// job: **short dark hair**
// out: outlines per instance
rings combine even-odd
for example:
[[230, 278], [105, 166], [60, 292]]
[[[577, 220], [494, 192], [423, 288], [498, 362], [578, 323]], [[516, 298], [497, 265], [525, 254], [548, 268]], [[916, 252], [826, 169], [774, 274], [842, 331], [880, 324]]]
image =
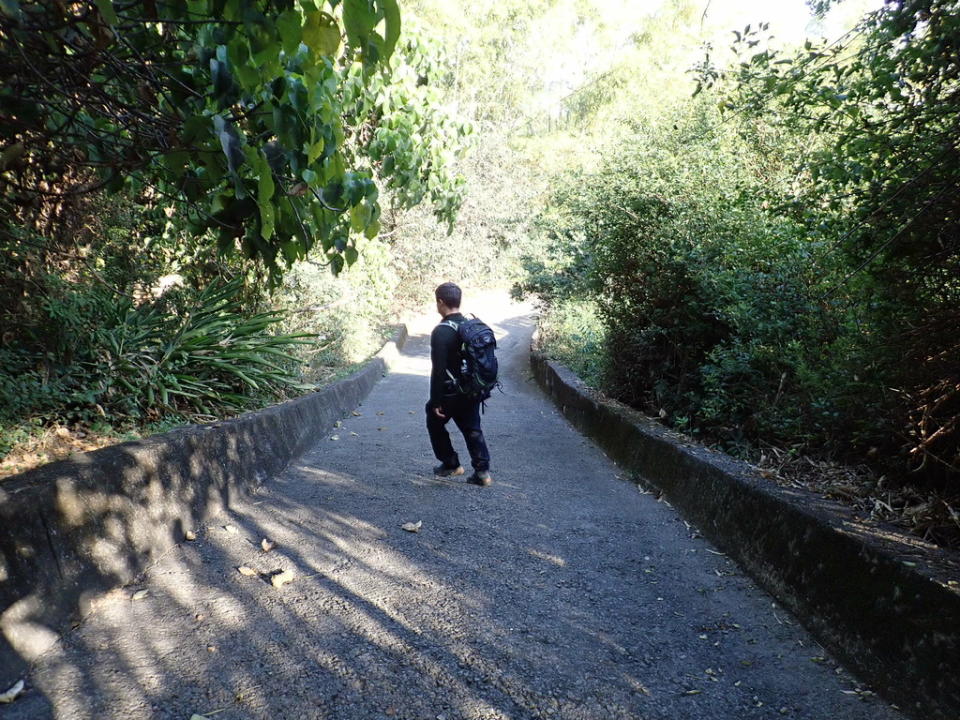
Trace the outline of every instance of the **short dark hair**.
[[442, 301], [448, 308], [459, 308], [462, 296], [462, 292], [459, 286], [451, 282], [446, 282], [437, 287], [435, 291], [435, 295], [436, 299]]

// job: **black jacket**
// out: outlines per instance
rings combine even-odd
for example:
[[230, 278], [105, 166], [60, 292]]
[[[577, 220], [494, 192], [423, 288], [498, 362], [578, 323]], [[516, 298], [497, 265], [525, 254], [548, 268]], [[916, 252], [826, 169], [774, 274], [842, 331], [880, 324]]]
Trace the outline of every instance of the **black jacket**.
[[459, 380], [462, 362], [461, 351], [461, 344], [456, 330], [444, 323], [448, 320], [459, 324], [467, 320], [460, 312], [445, 316], [444, 321], [437, 325], [431, 333], [431, 358], [430, 407], [439, 407], [443, 405], [444, 396], [448, 396], [455, 392], [448, 371], [455, 378]]

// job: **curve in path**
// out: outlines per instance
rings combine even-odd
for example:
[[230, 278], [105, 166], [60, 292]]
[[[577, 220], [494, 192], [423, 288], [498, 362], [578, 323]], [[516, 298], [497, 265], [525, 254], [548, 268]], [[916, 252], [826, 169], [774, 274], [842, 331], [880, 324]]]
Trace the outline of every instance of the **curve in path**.
[[[237, 498], [229, 516], [202, 529], [196, 542], [180, 544], [149, 571], [142, 584], [104, 597], [98, 609], [35, 666], [28, 695], [0, 712], [3, 718], [190, 718], [195, 712], [219, 719], [298, 718], [454, 720], [560, 718], [572, 720], [770, 718], [893, 720], [901, 716], [858, 687], [792, 619], [667, 506], [619, 476], [619, 470], [561, 418], [528, 378], [527, 353], [534, 323], [530, 310], [494, 293], [466, 305], [498, 330], [505, 392], [490, 401], [484, 420], [496, 481], [489, 489], [434, 479], [423, 415], [429, 365], [428, 335], [436, 317], [417, 324], [397, 368], [381, 381], [355, 415], [321, 438], [311, 452], [251, 498]], [[294, 571], [294, 581], [275, 589], [269, 573], [282, 569]], [[402, 524], [420, 521], [420, 533], [404, 532]], [[259, 546], [264, 537], [277, 543], [269, 553]], [[257, 575], [240, 575], [238, 566], [250, 567]]]

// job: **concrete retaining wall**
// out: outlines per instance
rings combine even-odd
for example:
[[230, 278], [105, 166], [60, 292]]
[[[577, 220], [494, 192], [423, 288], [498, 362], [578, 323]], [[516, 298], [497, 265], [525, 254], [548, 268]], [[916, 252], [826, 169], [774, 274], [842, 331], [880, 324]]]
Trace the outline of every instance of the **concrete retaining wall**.
[[666, 499], [798, 617], [818, 639], [883, 696], [917, 718], [951, 720], [960, 719], [960, 585], [959, 557], [892, 530], [858, 522], [849, 509], [807, 492], [786, 489], [757, 477], [749, 466], [696, 445], [650, 419], [586, 388], [573, 373], [534, 351], [530, 362], [536, 379], [570, 422], [604, 449], [611, 458], [665, 494]]
[[364, 399], [406, 341], [405, 327], [378, 355], [352, 376], [312, 394], [219, 423], [187, 427], [138, 441], [123, 443], [32, 470], [0, 484], [0, 689], [11, 686], [29, 663], [53, 643], [61, 632], [85, 615], [93, 598], [102, 591], [131, 582], [154, 560], [184, 538], [185, 532], [230, 506], [232, 496], [246, 492], [279, 472]]

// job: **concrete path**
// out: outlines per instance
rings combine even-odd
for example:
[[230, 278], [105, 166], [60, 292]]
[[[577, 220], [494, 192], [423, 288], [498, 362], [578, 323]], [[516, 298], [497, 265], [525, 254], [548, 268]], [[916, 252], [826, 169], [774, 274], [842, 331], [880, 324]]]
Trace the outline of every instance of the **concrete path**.
[[[527, 377], [527, 350], [534, 323], [528, 310], [494, 294], [464, 304], [499, 330], [505, 394], [493, 398], [484, 419], [495, 481], [489, 489], [434, 479], [423, 414], [429, 362], [427, 337], [435, 317], [415, 327], [399, 368], [381, 381], [361, 408], [280, 477], [163, 558], [138, 585], [116, 591], [33, 668], [28, 695], [0, 710], [2, 719], [166, 718], [188, 720], [195, 713], [222, 720], [303, 718], [453, 720], [563, 718], [571, 720], [804, 718], [811, 720], [890, 720], [903, 717], [857, 686], [793, 619], [663, 503], [620, 476], [617, 467], [567, 425]], [[293, 581], [276, 589], [268, 576], [279, 569], [293, 571]], [[408, 522], [423, 522], [419, 534], [401, 529]], [[260, 548], [264, 537], [277, 544], [269, 553]], [[238, 566], [247, 566], [258, 575], [239, 574]]]

